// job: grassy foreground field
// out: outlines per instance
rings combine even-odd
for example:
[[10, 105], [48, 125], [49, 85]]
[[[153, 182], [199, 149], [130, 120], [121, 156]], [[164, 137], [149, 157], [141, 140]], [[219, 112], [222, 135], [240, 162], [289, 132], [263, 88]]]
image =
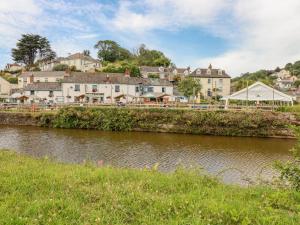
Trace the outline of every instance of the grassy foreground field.
[[224, 185], [213, 179], [195, 172], [189, 172], [180, 170], [172, 174], [162, 174], [153, 170], [146, 170], [140, 171], [136, 170], [99, 167], [88, 165], [70, 165], [54, 163], [45, 159], [38, 160], [7, 151], [0, 151], [0, 224], [60, 224], [194, 224], [286, 224], [299, 224], [300, 218], [300, 193], [288, 190], [272, 189], [268, 187], [256, 187], [246, 188]]

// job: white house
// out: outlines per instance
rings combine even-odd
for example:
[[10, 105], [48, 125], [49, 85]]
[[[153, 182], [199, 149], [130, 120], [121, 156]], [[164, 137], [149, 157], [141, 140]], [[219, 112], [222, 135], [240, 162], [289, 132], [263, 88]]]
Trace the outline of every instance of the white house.
[[41, 82], [60, 82], [65, 76], [69, 76], [69, 74], [63, 71], [47, 72], [43, 72], [39, 71], [37, 72], [23, 72], [18, 78], [18, 88], [23, 88], [27, 86], [29, 84]]
[[127, 77], [122, 74], [114, 74], [98, 73], [94, 74], [86, 73], [72, 73], [72, 75], [63, 79], [62, 84], [62, 89], [64, 98], [66, 103], [71, 102], [83, 102], [106, 103], [112, 103], [120, 101], [132, 102], [136, 102], [141, 100], [142, 96], [146, 93], [150, 93], [172, 95], [173, 93], [173, 88], [172, 84], [168, 81], [159, 79], [154, 79], [131, 77]]
[[39, 82], [37, 83], [32, 83], [27, 85], [24, 89], [23, 93], [26, 97], [28, 103], [62, 103], [65, 101], [64, 100], [62, 92], [61, 84], [56, 82], [51, 82], [43, 83]]

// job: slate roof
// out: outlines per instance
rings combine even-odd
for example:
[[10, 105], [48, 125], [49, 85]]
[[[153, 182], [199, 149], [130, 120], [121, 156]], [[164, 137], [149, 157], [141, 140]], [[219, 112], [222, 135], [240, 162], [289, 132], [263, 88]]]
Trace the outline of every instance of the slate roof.
[[53, 82], [38, 82], [30, 84], [29, 84], [23, 89], [26, 91], [32, 91], [30, 90], [39, 91], [60, 91], [62, 90], [61, 85], [61, 83]]
[[82, 53], [77, 53], [73, 54], [63, 59], [66, 60], [81, 59], [87, 60], [88, 61], [99, 62], [99, 61], [95, 59], [90, 56], [85, 55]]
[[[232, 78], [223, 70], [222, 69], [222, 74], [219, 74], [219, 69], [209, 69], [211, 70], [211, 74], [209, 74], [207, 73], [208, 69], [197, 68], [197, 69], [192, 72], [189, 76], [193, 77], [206, 78]], [[201, 71], [201, 74], [197, 74], [198, 69], [199, 70]]]
[[24, 78], [29, 77], [33, 75], [35, 77], [61, 77], [70, 75], [68, 74], [64, 71], [32, 71], [28, 72], [24, 72], [18, 77]]
[[125, 77], [124, 74], [118, 73], [82, 73], [78, 72], [80, 73], [71, 73], [71, 76], [65, 77], [62, 81], [62, 83], [73, 83], [94, 84], [101, 84], [105, 83], [116, 84], [127, 84], [136, 85], [140, 84], [152, 86], [172, 86], [172, 83], [166, 80], [160, 79], [143, 78], [133, 77]]

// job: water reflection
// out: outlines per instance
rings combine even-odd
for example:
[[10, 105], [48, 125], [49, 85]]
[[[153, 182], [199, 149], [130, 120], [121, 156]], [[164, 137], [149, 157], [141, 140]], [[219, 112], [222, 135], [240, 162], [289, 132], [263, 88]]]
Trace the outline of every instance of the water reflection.
[[[278, 139], [256, 138], [219, 137], [176, 134], [129, 132], [108, 132], [85, 130], [49, 129], [45, 128], [29, 127], [0, 126], [0, 148], [13, 149], [17, 151], [38, 157], [42, 157], [47, 156], [59, 161], [71, 163], [79, 163], [85, 160], [95, 161], [103, 160], [105, 164], [120, 167], [132, 167], [136, 168], [151, 167], [156, 163], [159, 163], [159, 170], [166, 172], [172, 171], [179, 165], [187, 167], [193, 166], [202, 167], [207, 171], [214, 174], [228, 168], [236, 168], [244, 172], [247, 177], [255, 178], [262, 168], [279, 159], [286, 160], [289, 155], [288, 150], [295, 144], [295, 140]], [[242, 183], [241, 178], [241, 174], [235, 170], [231, 170], [224, 173], [224, 181], [230, 183]], [[273, 171], [269, 168], [264, 171], [264, 175], [270, 177]]]

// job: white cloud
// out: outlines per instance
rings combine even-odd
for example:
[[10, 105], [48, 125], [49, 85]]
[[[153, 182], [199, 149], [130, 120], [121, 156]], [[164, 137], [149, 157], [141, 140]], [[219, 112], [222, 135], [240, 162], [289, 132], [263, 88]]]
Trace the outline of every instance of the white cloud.
[[206, 27], [213, 23], [217, 18], [220, 12], [228, 7], [228, 1], [224, 0], [152, 0], [145, 0], [141, 1], [121, 1], [117, 12], [111, 23], [114, 28], [121, 31], [132, 31], [138, 33], [154, 30], [160, 30], [164, 29], [171, 30], [192, 26], [202, 26]]
[[199, 60], [199, 64], [207, 64], [211, 62], [216, 65], [223, 67], [230, 71], [234, 75], [239, 75], [240, 73], [249, 71], [252, 72], [263, 68], [272, 69], [278, 66], [283, 66], [287, 63], [300, 59], [300, 16], [299, 12], [300, 8], [300, 1], [296, 0], [287, 0], [283, 1], [279, 0], [253, 0], [249, 1], [245, 0], [237, 0], [235, 4], [232, 6], [234, 19], [238, 25], [240, 30], [239, 35], [233, 40], [237, 43], [234, 49], [228, 51], [218, 56]]

